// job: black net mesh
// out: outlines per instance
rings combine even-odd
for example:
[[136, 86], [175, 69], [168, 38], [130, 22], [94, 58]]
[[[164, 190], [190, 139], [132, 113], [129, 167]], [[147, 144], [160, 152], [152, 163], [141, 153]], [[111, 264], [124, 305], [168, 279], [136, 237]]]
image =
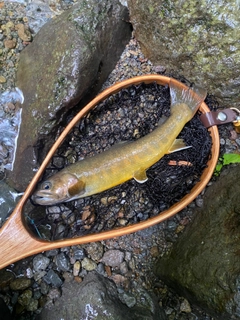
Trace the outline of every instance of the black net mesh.
[[[96, 195], [50, 207], [35, 206], [26, 217], [29, 226], [37, 236], [53, 240], [78, 236], [104, 231], [140, 222], [158, 214], [180, 200], [183, 196], [187, 194], [200, 179], [202, 172], [210, 158], [212, 141], [208, 130], [204, 127], [199, 119], [199, 114], [196, 114], [192, 120], [184, 127], [179, 137], [184, 139], [186, 144], [193, 147], [186, 150], [169, 154], [164, 157], [147, 171], [148, 181], [143, 184], [139, 184], [135, 180], [131, 180], [121, 185]], [[76, 126], [72, 130], [53, 158], [44, 175], [43, 179], [69, 164], [103, 151], [115, 144], [126, 140], [129, 141], [138, 139], [156, 128], [161, 117], [170, 115], [170, 101], [169, 88], [153, 83], [148, 85], [142, 84], [124, 89], [110, 97], [101, 103], [92, 111]], [[207, 100], [211, 105], [211, 96]], [[69, 122], [74, 114], [68, 117]]]

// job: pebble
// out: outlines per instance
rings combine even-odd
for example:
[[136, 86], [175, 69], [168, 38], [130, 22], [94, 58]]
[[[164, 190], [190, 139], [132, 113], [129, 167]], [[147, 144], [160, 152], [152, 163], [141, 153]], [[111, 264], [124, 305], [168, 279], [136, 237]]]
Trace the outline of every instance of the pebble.
[[13, 281], [15, 278], [14, 274], [12, 272], [5, 270], [7, 269], [4, 269], [0, 270], [0, 289], [3, 289], [8, 287], [11, 281]]
[[5, 83], [6, 82], [6, 78], [4, 76], [0, 76], [0, 83]]
[[94, 243], [90, 243], [86, 248], [86, 250], [88, 254], [93, 261], [97, 262], [102, 258], [103, 254], [103, 245], [99, 242], [92, 242]]
[[180, 306], [180, 310], [181, 312], [190, 313], [192, 312], [191, 307], [188, 301], [189, 300], [184, 299], [181, 304]]
[[15, 29], [16, 29], [21, 40], [28, 42], [32, 40], [32, 36], [30, 32], [24, 25], [24, 24], [19, 23], [21, 24], [19, 24], [15, 25]]
[[80, 261], [76, 261], [74, 264], [73, 269], [73, 276], [78, 276], [80, 271], [81, 265]]
[[69, 259], [63, 252], [59, 254], [56, 257], [56, 264], [59, 270], [62, 271], [68, 271], [70, 268], [70, 264]]
[[150, 252], [151, 256], [156, 257], [158, 257], [160, 253], [159, 254], [159, 250], [158, 246], [153, 246], [152, 248], [151, 246]]
[[37, 311], [39, 302], [38, 301], [38, 300], [31, 298], [29, 301], [29, 302], [26, 309], [31, 312]]
[[105, 252], [101, 260], [101, 262], [102, 262], [111, 267], [120, 267], [120, 265], [123, 261], [124, 257], [124, 252], [123, 252], [119, 250], [109, 250]]
[[25, 273], [26, 277], [30, 279], [33, 278], [33, 271], [30, 267], [28, 268], [27, 268]]
[[49, 290], [49, 286], [46, 282], [42, 281], [40, 285], [40, 290], [43, 295], [46, 295], [47, 294]]
[[11, 39], [13, 40], [5, 40], [4, 43], [5, 48], [10, 49], [12, 49], [16, 47], [16, 43], [17, 43], [16, 39]]
[[128, 270], [129, 272], [128, 266], [126, 262], [127, 261], [123, 261], [120, 265], [119, 267], [120, 269], [121, 274], [127, 274]]
[[50, 262], [50, 259], [45, 256], [42, 254], [38, 254], [38, 255], [34, 257], [33, 262], [33, 268], [35, 272], [45, 271], [48, 266]]
[[23, 277], [24, 278], [18, 278], [12, 281], [11, 280], [10, 286], [11, 290], [18, 291], [27, 289], [31, 284], [31, 280], [27, 278]]
[[51, 249], [53, 250], [46, 251], [45, 254], [47, 257], [53, 257], [57, 255], [59, 251], [58, 249]]
[[27, 306], [29, 304], [32, 297], [32, 290], [30, 289], [28, 289], [24, 291], [18, 298], [18, 303], [23, 306]]
[[85, 256], [86, 258], [86, 254], [84, 249], [82, 248], [74, 247], [72, 248], [73, 254], [73, 256], [75, 260], [82, 260]]
[[56, 272], [55, 273], [52, 269], [47, 272], [47, 273], [44, 277], [44, 281], [48, 282], [47, 283], [47, 284], [51, 284], [54, 287], [59, 287], [61, 286], [63, 282]]
[[102, 263], [98, 263], [97, 268], [98, 269], [96, 269], [98, 273], [104, 276], [105, 275], [105, 271], [104, 264]]
[[97, 268], [97, 264], [92, 260], [86, 257], [82, 260], [82, 268], [83, 268], [88, 271], [91, 271], [96, 269]]
[[120, 295], [121, 300], [130, 308], [134, 307], [134, 306], [136, 303], [136, 297], [135, 299], [134, 295], [128, 293], [124, 293]]
[[197, 207], [202, 207], [203, 206], [203, 202], [204, 202], [203, 198], [199, 197], [198, 196], [195, 200], [195, 202]]

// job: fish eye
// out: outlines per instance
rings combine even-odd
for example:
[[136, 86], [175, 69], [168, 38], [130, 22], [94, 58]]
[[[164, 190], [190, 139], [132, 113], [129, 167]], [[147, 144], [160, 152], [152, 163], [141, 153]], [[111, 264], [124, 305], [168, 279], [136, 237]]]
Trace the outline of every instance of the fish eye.
[[42, 188], [44, 190], [49, 190], [52, 186], [51, 182], [47, 182], [49, 181], [42, 183], [41, 189]]

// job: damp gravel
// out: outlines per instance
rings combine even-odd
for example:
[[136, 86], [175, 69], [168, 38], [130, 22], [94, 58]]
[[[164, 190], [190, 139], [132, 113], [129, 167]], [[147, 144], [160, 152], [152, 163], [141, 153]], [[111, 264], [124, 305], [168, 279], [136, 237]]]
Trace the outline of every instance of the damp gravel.
[[[202, 311], [193, 306], [185, 299], [176, 295], [154, 276], [152, 272], [153, 266], [157, 259], [168, 251], [192, 218], [192, 209], [196, 206], [202, 206], [204, 190], [190, 205], [172, 218], [160, 224], [139, 232], [121, 237], [99, 242], [53, 250], [30, 257], [7, 267], [0, 272], [0, 296], [6, 303], [17, 319], [34, 319], [44, 305], [50, 305], [61, 296], [61, 287], [63, 282], [73, 278], [80, 283], [90, 270], [95, 270], [113, 280], [121, 291], [123, 289], [133, 294], [143, 287], [157, 295], [160, 305], [164, 308], [168, 320], [179, 319], [183, 320], [192, 319], [207, 320], [214, 319]], [[51, 7], [47, 6], [45, 2], [38, 2], [38, 6], [23, 0], [18, 2], [0, 2], [0, 65], [1, 69], [0, 80], [0, 92], [14, 88], [15, 74], [20, 53], [28, 44], [42, 25], [55, 14], [59, 14], [63, 10], [72, 4], [71, 2], [57, 1], [51, 1]], [[127, 46], [118, 63], [106, 82], [104, 88], [108, 87], [118, 81], [139, 75], [154, 73], [165, 73], [164, 66], [153, 66], [150, 61], [146, 59], [139, 48], [137, 41], [133, 37]], [[239, 143], [231, 125], [220, 127], [221, 143], [221, 152], [239, 150]], [[170, 75], [181, 80], [177, 72], [172, 71]], [[213, 107], [218, 104], [211, 99]], [[124, 113], [124, 107], [121, 107], [120, 113]], [[19, 24], [24, 26], [17, 27], [22, 33], [15, 28]]]

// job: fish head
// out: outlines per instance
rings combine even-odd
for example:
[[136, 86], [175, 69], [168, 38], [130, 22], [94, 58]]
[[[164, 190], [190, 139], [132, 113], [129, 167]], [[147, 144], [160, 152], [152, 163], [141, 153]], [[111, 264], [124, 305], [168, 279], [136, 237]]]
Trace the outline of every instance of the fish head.
[[68, 173], [64, 173], [60, 172], [56, 174], [44, 181], [40, 183], [37, 189], [32, 196], [32, 200], [36, 203], [40, 205], [52, 205], [57, 204], [62, 202], [66, 202], [80, 197], [84, 192], [84, 186], [86, 185], [73, 174]]

